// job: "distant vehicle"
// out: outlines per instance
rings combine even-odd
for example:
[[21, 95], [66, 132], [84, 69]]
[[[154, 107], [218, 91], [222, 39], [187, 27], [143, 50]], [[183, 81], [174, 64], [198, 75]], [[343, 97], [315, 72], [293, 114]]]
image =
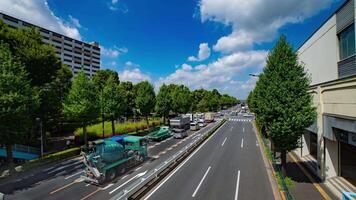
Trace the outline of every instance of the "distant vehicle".
[[205, 120], [203, 119], [199, 119], [198, 122], [199, 127], [205, 127], [206, 125]]
[[181, 139], [188, 136], [188, 134], [186, 130], [184, 129], [174, 129], [172, 130], [174, 134], [173, 137], [177, 139]]
[[125, 173], [127, 169], [138, 164], [143, 162], [147, 156], [147, 146], [148, 142], [146, 138], [135, 136], [126, 136], [121, 138], [117, 137], [117, 138], [100, 139], [89, 143], [88, 148], [83, 148], [81, 153], [85, 167], [85, 175], [81, 177], [86, 181], [98, 184], [102, 184], [106, 181], [111, 181], [119, 174]]
[[206, 112], [208, 113], [205, 113], [205, 122], [210, 123], [214, 121], [214, 113], [210, 112]]
[[195, 119], [194, 118], [192, 113], [188, 113], [184, 115], [187, 116], [190, 118], [190, 122], [191, 122]]
[[190, 130], [195, 131], [199, 130], [200, 128], [197, 122], [193, 122], [191, 123], [190, 124]]
[[187, 129], [185, 130], [189, 129], [190, 119], [190, 117], [188, 116], [183, 116], [185, 115], [178, 117], [170, 119], [170, 126], [173, 130], [175, 128], [182, 129]]
[[172, 133], [169, 127], [167, 126], [163, 126], [161, 127], [157, 130], [154, 131], [150, 133], [146, 136], [149, 140], [154, 141], [160, 141], [169, 137], [171, 137]]

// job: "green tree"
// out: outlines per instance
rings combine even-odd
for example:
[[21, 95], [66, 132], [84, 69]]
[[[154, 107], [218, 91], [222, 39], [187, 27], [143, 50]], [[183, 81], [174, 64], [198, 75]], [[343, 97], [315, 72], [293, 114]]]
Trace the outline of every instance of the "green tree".
[[115, 119], [116, 119], [120, 116], [124, 115], [127, 106], [126, 103], [125, 96], [125, 92], [124, 90], [113, 77], [110, 76], [106, 82], [104, 87], [103, 90], [103, 94], [101, 98], [101, 102], [103, 103], [103, 111], [107, 118], [110, 118], [112, 125], [112, 132], [114, 135], [115, 131]]
[[105, 121], [105, 117], [104, 108], [103, 106], [105, 102], [101, 101], [104, 100], [103, 95], [103, 91], [106, 84], [107, 80], [111, 77], [115, 83], [115, 84], [119, 84], [120, 83], [118, 73], [114, 71], [109, 69], [104, 69], [106, 70], [98, 70], [92, 79], [95, 85], [100, 96], [100, 108], [102, 124], [102, 131], [103, 137], [104, 139]]
[[0, 143], [6, 146], [7, 154], [7, 163], [12, 164], [13, 160], [12, 149], [12, 145], [22, 140], [23, 136], [27, 133], [31, 125], [30, 121], [31, 112], [31, 108], [37, 106], [37, 97], [33, 95], [33, 92], [30, 86], [30, 81], [23, 65], [13, 57], [7, 45], [1, 42], [0, 45], [0, 113]]
[[[58, 89], [70, 85], [70, 78], [68, 78], [68, 71], [62, 64], [60, 60], [57, 56], [53, 47], [43, 43], [42, 41], [42, 37], [37, 29], [33, 28], [27, 29], [14, 29], [9, 27], [0, 20], [0, 39], [5, 43], [7, 43], [13, 56], [17, 58], [24, 66], [30, 81], [30, 85], [39, 96], [40, 104], [32, 113], [32, 118], [36, 118], [40, 117], [43, 122], [44, 131], [51, 131], [56, 125], [56, 121], [54, 116], [59, 116], [62, 112], [62, 103], [64, 98], [59, 98], [64, 96], [65, 94], [64, 90]], [[61, 75], [65, 75], [65, 77], [60, 77]], [[61, 82], [57, 81], [61, 78]]]
[[87, 144], [87, 134], [86, 129], [87, 123], [97, 119], [100, 112], [100, 107], [98, 101], [98, 97], [96, 93], [95, 87], [92, 81], [88, 79], [82, 70], [74, 79], [71, 88], [67, 97], [64, 102], [64, 114], [70, 119], [81, 123], [83, 128], [83, 132], [85, 144]]
[[162, 116], [165, 124], [166, 122], [167, 117], [168, 119], [169, 113], [171, 111], [172, 101], [169, 88], [167, 85], [164, 84], [161, 86], [156, 98], [156, 112]]
[[155, 104], [155, 94], [153, 86], [147, 81], [143, 81], [135, 85], [136, 95], [135, 101], [136, 105], [136, 107], [141, 115], [145, 117], [147, 122], [147, 125], [149, 125], [148, 116], [150, 115], [154, 108]]
[[310, 80], [302, 65], [298, 63], [297, 53], [293, 49], [284, 36], [282, 36], [267, 57], [267, 64], [259, 78], [255, 88], [249, 99], [250, 105], [257, 115], [257, 121], [266, 131], [267, 135], [272, 141], [276, 149], [281, 152], [281, 157], [283, 172], [285, 172], [286, 160], [286, 153], [300, 146], [300, 138], [304, 130], [314, 122], [316, 115], [315, 109], [312, 105], [312, 98], [308, 91]]
[[172, 108], [173, 112], [177, 113], [178, 114], [183, 114], [189, 112], [191, 109], [192, 102], [191, 101], [191, 96], [189, 88], [183, 85], [172, 85], [172, 84], [168, 87], [172, 88], [169, 90], [171, 90]]
[[125, 115], [126, 118], [132, 117], [134, 113], [133, 112], [135, 108], [135, 89], [133, 83], [129, 81], [124, 81], [126, 82], [120, 82], [120, 85], [123, 89], [125, 93], [126, 108]]

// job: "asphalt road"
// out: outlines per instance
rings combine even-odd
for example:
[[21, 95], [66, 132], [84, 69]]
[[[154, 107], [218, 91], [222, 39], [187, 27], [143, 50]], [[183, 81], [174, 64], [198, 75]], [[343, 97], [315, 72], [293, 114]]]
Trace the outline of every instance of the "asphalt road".
[[109, 199], [113, 197], [118, 193], [123, 190], [132, 182], [139, 178], [144, 173], [158, 166], [168, 158], [185, 147], [188, 144], [195, 140], [195, 137], [209, 130], [218, 123], [215, 122], [210, 124], [199, 131], [193, 132], [189, 132], [189, 136], [183, 139], [175, 139], [172, 137], [162, 141], [150, 143], [148, 148], [149, 158], [142, 164], [133, 168], [128, 172], [120, 177], [117, 177], [115, 181], [101, 186], [98, 186], [85, 183], [80, 177], [82, 174], [84, 167], [80, 157], [73, 159], [51, 166], [39, 169], [35, 173], [28, 174], [13, 181], [5, 184], [0, 185], [0, 192], [6, 194], [6, 199], [24, 199], [28, 200], [49, 199], [64, 199], [68, 200], [73, 199]]
[[202, 199], [207, 200], [212, 199], [216, 200], [225, 199], [239, 200], [246, 199], [266, 199], [264, 200], [274, 199], [272, 190], [259, 148], [256, 136], [249, 119], [242, 116], [234, 116], [226, 123], [208, 140], [194, 152], [180, 165], [147, 194], [144, 199], [154, 200], [159, 199], [179, 200], [196, 199]]

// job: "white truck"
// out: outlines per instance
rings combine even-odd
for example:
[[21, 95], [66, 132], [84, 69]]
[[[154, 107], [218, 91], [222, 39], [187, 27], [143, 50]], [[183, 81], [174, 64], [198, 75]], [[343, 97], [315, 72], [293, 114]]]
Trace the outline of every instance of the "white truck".
[[214, 113], [210, 112], [206, 112], [208, 113], [205, 113], [205, 122], [210, 123], [214, 121]]

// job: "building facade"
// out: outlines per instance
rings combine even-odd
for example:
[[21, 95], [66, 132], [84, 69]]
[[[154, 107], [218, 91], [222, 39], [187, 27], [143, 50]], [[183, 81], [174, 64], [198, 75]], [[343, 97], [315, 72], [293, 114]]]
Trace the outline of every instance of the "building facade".
[[56, 53], [63, 63], [69, 66], [72, 71], [74, 76], [83, 70], [90, 79], [100, 68], [100, 48], [97, 42], [86, 43], [63, 35], [49, 30], [43, 27], [37, 26], [22, 20], [0, 12], [0, 20], [4, 21], [7, 25], [13, 28], [19, 28], [34, 27], [38, 29], [42, 37], [43, 42], [50, 45], [54, 47]]
[[315, 161], [315, 171], [319, 177], [323, 180], [335, 177], [342, 177], [352, 183], [356, 183], [356, 85], [355, 24], [355, 11], [356, 5], [354, 0], [348, 0], [318, 29], [314, 32], [298, 50], [299, 60], [304, 65], [312, 80], [309, 92], [313, 95], [313, 101], [317, 111], [317, 119], [315, 123], [305, 131], [302, 137], [302, 147], [294, 152], [301, 157], [309, 156], [312, 157], [311, 162]]

